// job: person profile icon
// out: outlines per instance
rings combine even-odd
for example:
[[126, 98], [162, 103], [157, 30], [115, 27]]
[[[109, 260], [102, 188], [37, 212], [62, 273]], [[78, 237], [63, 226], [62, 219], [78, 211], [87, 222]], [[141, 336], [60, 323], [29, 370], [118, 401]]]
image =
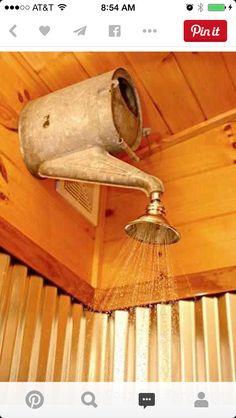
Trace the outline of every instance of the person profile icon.
[[198, 400], [195, 401], [194, 406], [195, 407], [209, 407], [209, 403], [205, 398], [205, 393], [201, 392], [199, 392], [198, 395]]

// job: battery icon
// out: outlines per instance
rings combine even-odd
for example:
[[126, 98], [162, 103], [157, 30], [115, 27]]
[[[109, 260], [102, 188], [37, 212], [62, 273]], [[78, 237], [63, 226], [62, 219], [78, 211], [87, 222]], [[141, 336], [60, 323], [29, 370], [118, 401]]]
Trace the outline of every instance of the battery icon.
[[226, 7], [225, 4], [208, 4], [208, 11], [225, 11]]

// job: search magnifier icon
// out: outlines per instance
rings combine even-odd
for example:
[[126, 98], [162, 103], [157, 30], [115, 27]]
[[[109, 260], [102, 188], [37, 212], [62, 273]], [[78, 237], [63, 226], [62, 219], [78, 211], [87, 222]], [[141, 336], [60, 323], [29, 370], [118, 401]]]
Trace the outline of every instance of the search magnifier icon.
[[92, 392], [91, 392], [87, 391], [89, 392], [84, 392], [81, 397], [81, 400], [84, 405], [89, 406], [94, 406], [92, 407], [97, 408], [98, 405], [96, 403], [95, 394]]

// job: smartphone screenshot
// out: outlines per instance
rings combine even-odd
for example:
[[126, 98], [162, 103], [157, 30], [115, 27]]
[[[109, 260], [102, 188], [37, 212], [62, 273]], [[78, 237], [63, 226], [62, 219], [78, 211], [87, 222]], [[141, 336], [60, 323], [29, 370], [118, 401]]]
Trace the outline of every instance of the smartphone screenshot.
[[131, 417], [236, 418], [236, 68], [236, 0], [197, 1], [117, 0], [112, 3], [101, 0], [67, 0], [38, 3], [33, 0], [0, 0], [0, 418]]

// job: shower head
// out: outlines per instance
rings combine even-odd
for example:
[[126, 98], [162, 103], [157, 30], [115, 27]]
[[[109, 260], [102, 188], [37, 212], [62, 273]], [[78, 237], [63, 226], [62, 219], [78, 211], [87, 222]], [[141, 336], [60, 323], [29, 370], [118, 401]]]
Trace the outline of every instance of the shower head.
[[147, 208], [146, 214], [140, 217], [126, 225], [125, 230], [128, 235], [134, 239], [145, 243], [154, 244], [167, 245], [175, 243], [180, 239], [180, 234], [175, 228], [170, 225], [165, 217], [165, 211], [164, 207], [161, 203], [160, 196], [160, 192], [153, 192], [151, 195], [151, 202]]

